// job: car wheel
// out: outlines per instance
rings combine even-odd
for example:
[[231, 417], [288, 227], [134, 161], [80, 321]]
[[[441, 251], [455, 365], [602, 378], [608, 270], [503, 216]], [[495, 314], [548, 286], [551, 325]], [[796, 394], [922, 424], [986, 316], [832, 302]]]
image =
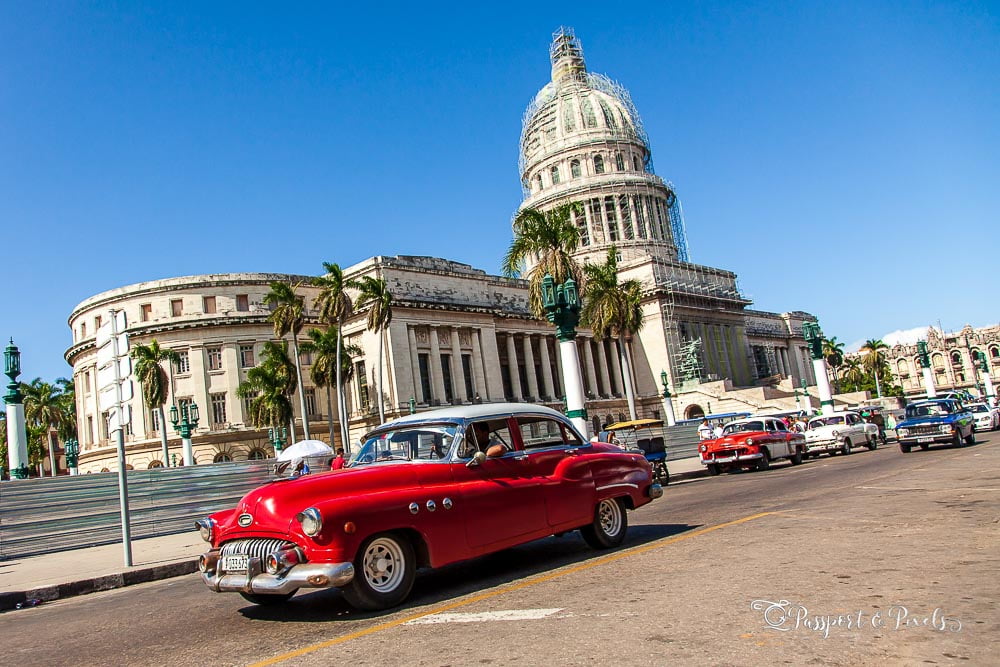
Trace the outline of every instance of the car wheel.
[[757, 462], [756, 466], [756, 470], [761, 471], [767, 471], [770, 467], [770, 458], [769, 454], [767, 450], [762, 450], [762, 456]]
[[975, 444], [976, 440], [975, 435], [975, 429], [974, 427], [970, 429], [969, 435], [965, 439], [965, 443], [970, 445]]
[[841, 446], [840, 451], [844, 455], [849, 455], [852, 451], [852, 447], [851, 442], [849, 438], [845, 438], [843, 445]]
[[952, 443], [955, 447], [959, 447], [963, 446], [963, 439], [961, 435], [960, 431], [956, 431], [952, 439]]
[[707, 464], [707, 470], [710, 476], [716, 476], [721, 473], [721, 469], [719, 465], [715, 464]]
[[866, 445], [869, 450], [873, 450], [877, 449], [878, 444], [878, 440], [877, 436], [875, 437], [869, 437]]
[[665, 486], [669, 484], [669, 472], [666, 463], [662, 461], [657, 461], [653, 467], [653, 478], [655, 482]]
[[295, 592], [280, 594], [264, 594], [240, 592], [241, 597], [252, 603], [263, 606], [268, 606], [280, 604], [285, 602], [293, 596]]
[[910, 453], [911, 449], [911, 445], [900, 444], [900, 449], [902, 453]]
[[792, 465], [798, 465], [802, 463], [804, 455], [801, 449], [796, 449], [794, 455], [789, 458]]
[[414, 582], [416, 570], [416, 562], [413, 547], [409, 541], [393, 533], [381, 533], [370, 537], [362, 544], [354, 561], [355, 575], [350, 584], [343, 588], [344, 596], [351, 605], [361, 610], [378, 610], [387, 608], [400, 604], [408, 595]]
[[595, 509], [594, 518], [591, 524], [581, 528], [581, 533], [587, 544], [596, 549], [604, 549], [618, 546], [623, 542], [627, 529], [627, 515], [623, 501], [618, 498], [602, 500]]

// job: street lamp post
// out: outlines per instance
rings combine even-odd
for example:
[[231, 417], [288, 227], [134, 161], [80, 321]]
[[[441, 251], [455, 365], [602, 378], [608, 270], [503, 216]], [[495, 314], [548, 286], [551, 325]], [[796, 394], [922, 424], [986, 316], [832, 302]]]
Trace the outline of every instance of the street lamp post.
[[812, 412], [811, 399], [810, 395], [807, 389], [807, 381], [804, 377], [801, 380], [802, 395], [802, 399], [805, 411], [808, 414]]
[[668, 377], [665, 371], [661, 371], [660, 377], [663, 388], [662, 398], [663, 397], [664, 412], [665, 418], [668, 426], [674, 426], [676, 423], [676, 419], [672, 401], [672, 396], [669, 390]]
[[179, 411], [176, 405], [171, 407], [170, 412], [170, 418], [176, 432], [181, 436], [183, 448], [183, 463], [186, 467], [194, 465], [193, 447], [191, 439], [193, 431], [197, 428], [199, 420], [199, 411], [195, 402], [188, 404], [182, 404]]
[[589, 433], [584, 398], [584, 390], [580, 370], [578, 350], [575, 339], [577, 334], [575, 328], [579, 321], [580, 303], [575, 282], [571, 277], [557, 286], [551, 274], [546, 274], [542, 281], [542, 302], [549, 321], [555, 325], [563, 371], [563, 384], [566, 394], [567, 416], [585, 437], [589, 437]]
[[66, 465], [69, 471], [69, 475], [73, 476], [78, 475], [78, 466], [79, 444], [75, 438], [70, 438], [65, 441], [64, 446]]
[[794, 388], [794, 395], [795, 399], [796, 409], [800, 410], [802, 409], [800, 396], [798, 388], [796, 388], [798, 387]]
[[8, 390], [5, 396], [9, 469], [12, 479], [26, 479], [28, 475], [28, 460], [27, 437], [24, 414], [23, 397], [20, 391], [17, 378], [21, 373], [20, 352], [11, 339], [4, 353], [4, 359], [5, 373], [9, 379]]
[[810, 321], [802, 324], [803, 336], [809, 346], [810, 352], [813, 362], [820, 402], [820, 412], [825, 415], [832, 413], [834, 408], [830, 383], [827, 371], [827, 367], [822, 347], [822, 339], [818, 322]]
[[977, 358], [980, 365], [980, 369], [985, 385], [985, 396], [987, 404], [991, 406], [995, 405], [995, 401], [996, 397], [990, 371], [987, 361], [986, 354], [981, 351], [977, 351]]
[[928, 398], [932, 398], [936, 397], [936, 389], [928, 352], [927, 342], [921, 340], [916, 343], [918, 353], [919, 361], [922, 371], [924, 386]]
[[276, 455], [281, 452], [287, 440], [288, 429], [284, 427], [273, 427], [268, 430], [269, 438], [274, 449]]

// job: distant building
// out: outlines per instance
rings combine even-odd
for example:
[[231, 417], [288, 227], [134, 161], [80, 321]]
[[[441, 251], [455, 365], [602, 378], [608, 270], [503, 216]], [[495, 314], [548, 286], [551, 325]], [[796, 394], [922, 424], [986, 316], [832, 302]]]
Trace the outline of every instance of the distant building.
[[[801, 324], [815, 318], [801, 310], [780, 314], [746, 309], [752, 302], [740, 292], [735, 273], [690, 262], [680, 202], [672, 185], [654, 174], [651, 149], [638, 114], [625, 89], [608, 78], [587, 72], [581, 47], [572, 32], [559, 31], [551, 45], [552, 78], [533, 99], [524, 115], [519, 169], [525, 197], [522, 206], [545, 210], [566, 202], [581, 202], [584, 213], [575, 217], [583, 242], [576, 256], [582, 262], [603, 263], [612, 244], [618, 249], [621, 278], [642, 281], [644, 326], [631, 343], [637, 408], [642, 417], [661, 417], [661, 371], [667, 373], [680, 419], [721, 408], [794, 408], [793, 386], [815, 383]], [[364, 313], [356, 313], [343, 327], [348, 342], [362, 348], [349, 390], [347, 421], [354, 441], [377, 422], [377, 400], [383, 400], [388, 417], [431, 406], [478, 401], [524, 400], [562, 407], [561, 365], [553, 326], [529, 316], [526, 282], [488, 274], [470, 266], [437, 257], [373, 257], [345, 270], [352, 279], [366, 274], [384, 278], [396, 302], [385, 346], [384, 377], [376, 378], [378, 339], [365, 329]], [[147, 343], [153, 338], [183, 355], [174, 372], [171, 402], [195, 401], [202, 418], [193, 442], [198, 463], [271, 456], [266, 434], [247, 425], [246, 406], [236, 397], [236, 388], [259, 359], [262, 344], [273, 336], [262, 301], [271, 280], [306, 281], [304, 276], [250, 273], [194, 276], [146, 282], [95, 295], [77, 306], [69, 318], [74, 342], [66, 354], [76, 379], [82, 472], [113, 468], [114, 448], [108, 437], [106, 416], [97, 409], [94, 333], [111, 307], [126, 310], [133, 341]], [[578, 344], [591, 428], [628, 416], [617, 340], [596, 341], [589, 331], [581, 330]], [[132, 402], [134, 422], [127, 437], [127, 460], [135, 469], [161, 465], [157, 416], [143, 408], [138, 392]], [[312, 360], [303, 357], [307, 411], [313, 437], [328, 438], [326, 390], [314, 387], [307, 374]], [[301, 287], [313, 326], [315, 287]], [[180, 448], [170, 425], [172, 451]]]

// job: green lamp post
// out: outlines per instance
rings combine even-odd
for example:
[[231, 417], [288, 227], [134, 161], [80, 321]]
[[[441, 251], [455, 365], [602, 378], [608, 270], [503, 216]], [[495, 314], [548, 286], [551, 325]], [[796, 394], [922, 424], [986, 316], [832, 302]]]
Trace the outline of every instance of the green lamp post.
[[7, 393], [4, 397], [6, 405], [6, 415], [9, 469], [12, 479], [26, 479], [29, 473], [28, 464], [27, 434], [25, 424], [23, 399], [17, 379], [21, 372], [20, 352], [11, 339], [4, 353], [4, 372], [10, 380], [7, 387]]
[[575, 280], [570, 278], [557, 286], [551, 274], [546, 274], [542, 281], [542, 302], [549, 322], [555, 325], [563, 371], [563, 384], [566, 394], [567, 416], [585, 437], [589, 436], [583, 386], [576, 340], [576, 327], [579, 322], [579, 315], [581, 306]]
[[188, 404], [182, 404], [180, 409], [175, 405], [170, 408], [170, 418], [175, 430], [181, 436], [183, 448], [183, 466], [189, 466], [194, 465], [193, 447], [191, 439], [192, 435], [199, 423], [199, 410], [196, 403], [192, 402]]
[[269, 438], [276, 454], [280, 453], [287, 441], [287, 428], [283, 427], [271, 427], [268, 431]]
[[985, 385], [985, 394], [986, 400], [989, 405], [995, 405], [996, 396], [986, 355], [983, 351], [977, 351], [976, 355], [979, 365], [979, 369]]
[[409, 407], [409, 413], [411, 414], [415, 414], [416, 412], [416, 403], [415, 398], [411, 396], [408, 403]]
[[803, 337], [808, 344], [813, 363], [814, 371], [820, 402], [820, 412], [827, 415], [833, 411], [832, 389], [830, 385], [826, 362], [823, 353], [823, 338], [817, 321], [807, 321], [802, 324]]
[[74, 438], [68, 438], [64, 444], [64, 448], [66, 463], [70, 475], [73, 476], [78, 474], [78, 466], [79, 442]]
[[660, 378], [663, 389], [662, 395], [664, 407], [664, 415], [668, 426], [674, 426], [676, 423], [676, 419], [672, 400], [672, 396], [669, 389], [669, 379], [665, 370], [661, 370]]
[[934, 378], [931, 368], [931, 364], [926, 341], [921, 340], [916, 344], [920, 366], [921, 366], [924, 386], [928, 398], [932, 398], [936, 397], [936, 390]]

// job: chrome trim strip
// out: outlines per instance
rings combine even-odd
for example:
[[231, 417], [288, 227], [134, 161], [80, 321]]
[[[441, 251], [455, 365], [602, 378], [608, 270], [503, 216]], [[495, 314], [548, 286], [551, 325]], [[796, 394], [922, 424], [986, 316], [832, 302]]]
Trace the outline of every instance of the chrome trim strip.
[[616, 484], [612, 484], [599, 487], [596, 488], [597, 491], [605, 490], [610, 488], [623, 487], [629, 487], [638, 489], [638, 485], [631, 483], [620, 483]]

